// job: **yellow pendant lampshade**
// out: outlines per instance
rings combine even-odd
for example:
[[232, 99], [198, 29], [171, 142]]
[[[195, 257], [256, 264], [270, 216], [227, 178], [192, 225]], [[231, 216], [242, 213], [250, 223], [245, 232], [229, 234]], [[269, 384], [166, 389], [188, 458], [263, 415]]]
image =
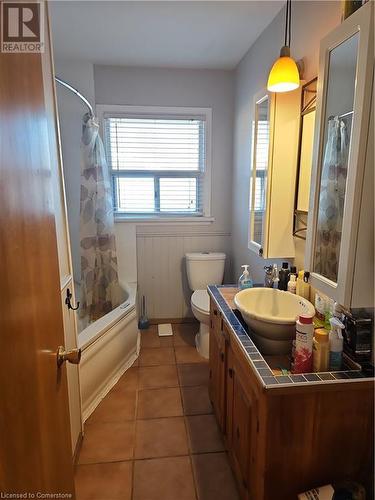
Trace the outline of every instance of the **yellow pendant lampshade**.
[[294, 90], [298, 88], [300, 84], [300, 77], [297, 65], [293, 58], [290, 57], [290, 52], [289, 47], [283, 47], [281, 50], [280, 56], [275, 62], [270, 72], [267, 85], [267, 89], [271, 92], [286, 92]]
[[279, 58], [274, 63], [269, 75], [267, 86], [268, 91], [273, 92], [288, 92], [297, 89], [300, 85], [300, 79], [299, 70], [295, 61], [290, 56], [291, 30], [291, 11], [292, 7], [291, 0], [287, 0], [286, 5], [285, 28], [284, 46], [281, 49]]

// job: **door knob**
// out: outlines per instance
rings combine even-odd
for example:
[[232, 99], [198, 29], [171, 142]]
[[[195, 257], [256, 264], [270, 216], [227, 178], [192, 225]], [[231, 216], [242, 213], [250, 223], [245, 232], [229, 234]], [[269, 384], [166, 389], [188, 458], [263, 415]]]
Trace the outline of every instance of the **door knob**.
[[81, 349], [73, 349], [66, 351], [64, 347], [60, 345], [57, 351], [57, 364], [59, 368], [65, 361], [67, 361], [73, 364], [79, 364], [81, 357]]

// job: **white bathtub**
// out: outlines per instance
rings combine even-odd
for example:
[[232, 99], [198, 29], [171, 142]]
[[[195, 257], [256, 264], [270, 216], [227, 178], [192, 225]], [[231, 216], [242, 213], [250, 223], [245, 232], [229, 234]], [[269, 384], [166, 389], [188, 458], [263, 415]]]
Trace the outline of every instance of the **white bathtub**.
[[136, 300], [137, 284], [125, 285], [126, 295], [125, 301], [118, 307], [83, 330], [78, 337], [78, 344], [82, 351], [82, 356], [80, 364], [80, 378], [82, 405], [82, 417], [84, 421], [88, 418], [100, 402], [123, 374], [133, 363], [139, 355], [140, 342], [137, 321]]

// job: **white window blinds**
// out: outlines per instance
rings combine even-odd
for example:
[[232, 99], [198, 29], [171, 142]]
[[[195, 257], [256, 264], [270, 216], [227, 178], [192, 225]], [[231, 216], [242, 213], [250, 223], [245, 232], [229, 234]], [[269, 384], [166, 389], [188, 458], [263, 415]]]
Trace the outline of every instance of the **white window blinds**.
[[203, 196], [206, 165], [206, 122], [204, 117], [183, 117], [133, 116], [104, 116], [105, 142], [108, 160], [112, 175], [115, 208], [116, 212], [131, 215], [203, 215]]

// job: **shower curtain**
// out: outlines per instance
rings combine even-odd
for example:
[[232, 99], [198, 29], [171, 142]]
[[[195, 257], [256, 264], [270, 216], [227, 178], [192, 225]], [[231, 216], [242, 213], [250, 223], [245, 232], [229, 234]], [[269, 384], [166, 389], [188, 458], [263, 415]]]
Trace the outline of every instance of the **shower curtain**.
[[346, 121], [336, 116], [329, 119], [328, 124], [327, 139], [324, 156], [321, 178], [318, 216], [315, 249], [314, 271], [326, 277], [335, 282], [337, 281], [344, 208], [347, 173], [348, 153], [349, 149], [348, 140], [348, 127]]
[[81, 261], [81, 284], [80, 297], [81, 301], [80, 316], [84, 327], [106, 314], [121, 303], [121, 291], [118, 280], [117, 264], [111, 184], [102, 141], [99, 135], [99, 127], [94, 117], [87, 113], [83, 119], [83, 130], [81, 142], [81, 183], [80, 206], [80, 239]]

